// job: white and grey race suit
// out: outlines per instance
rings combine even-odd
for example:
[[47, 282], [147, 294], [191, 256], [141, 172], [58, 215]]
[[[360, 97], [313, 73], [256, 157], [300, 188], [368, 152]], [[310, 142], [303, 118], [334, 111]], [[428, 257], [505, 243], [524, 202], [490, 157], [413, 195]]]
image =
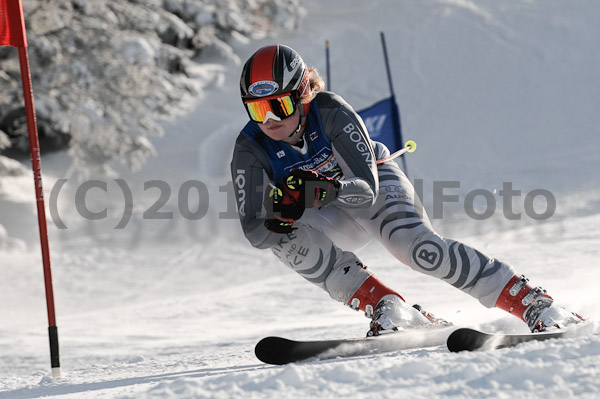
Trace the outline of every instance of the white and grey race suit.
[[[255, 248], [270, 249], [280, 260], [308, 281], [324, 289], [333, 299], [346, 303], [371, 273], [352, 251], [376, 239], [401, 262], [419, 272], [439, 278], [476, 298], [486, 307], [493, 307], [502, 290], [515, 273], [509, 265], [489, 257], [464, 244], [441, 236], [434, 231], [410, 181], [394, 161], [377, 165], [375, 161], [389, 156], [389, 151], [383, 144], [371, 140], [360, 117], [340, 96], [330, 92], [320, 92], [311, 103], [303, 136], [304, 143], [301, 148], [271, 139], [262, 133], [258, 125], [251, 121], [244, 128], [237, 139], [231, 164], [232, 179], [236, 184], [238, 210], [244, 235]], [[325, 208], [308, 208], [294, 226], [298, 229], [290, 234], [279, 234], [269, 231], [264, 225], [263, 193], [269, 182], [282, 182], [293, 168], [311, 169], [337, 179], [341, 184], [337, 198]]]

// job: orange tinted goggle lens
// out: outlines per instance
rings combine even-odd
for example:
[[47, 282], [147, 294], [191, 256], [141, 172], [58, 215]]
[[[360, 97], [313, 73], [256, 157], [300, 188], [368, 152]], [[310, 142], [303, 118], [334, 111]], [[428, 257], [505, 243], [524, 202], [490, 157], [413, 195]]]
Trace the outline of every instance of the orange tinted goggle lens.
[[284, 119], [292, 115], [295, 111], [295, 107], [294, 102], [291, 96], [286, 96], [270, 99], [259, 100], [246, 103], [246, 109], [251, 119], [256, 122], [262, 122], [265, 120], [266, 116], [269, 111], [281, 119]]

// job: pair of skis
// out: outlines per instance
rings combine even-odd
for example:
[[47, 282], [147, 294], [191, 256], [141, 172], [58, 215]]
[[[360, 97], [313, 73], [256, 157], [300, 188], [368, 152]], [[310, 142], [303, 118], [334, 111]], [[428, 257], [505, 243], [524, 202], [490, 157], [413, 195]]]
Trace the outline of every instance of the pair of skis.
[[258, 359], [266, 363], [279, 365], [312, 359], [317, 360], [323, 360], [341, 357], [350, 357], [437, 346], [445, 344], [451, 352], [469, 351], [510, 347], [526, 342], [535, 340], [539, 341], [564, 337], [567, 330], [537, 333], [523, 334], [486, 333], [475, 329], [450, 327], [440, 327], [436, 328], [408, 330], [385, 334], [381, 336], [358, 339], [341, 339], [331, 340], [297, 341], [279, 337], [267, 337], [261, 340], [255, 347], [255, 353]]

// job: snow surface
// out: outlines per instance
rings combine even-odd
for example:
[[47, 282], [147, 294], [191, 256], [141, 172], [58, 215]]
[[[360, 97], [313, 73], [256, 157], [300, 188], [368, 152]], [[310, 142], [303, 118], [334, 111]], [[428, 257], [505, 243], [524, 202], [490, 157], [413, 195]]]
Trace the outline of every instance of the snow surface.
[[[121, 172], [133, 195], [132, 218], [124, 229], [115, 229], [123, 213], [123, 195], [114, 180], [106, 179], [107, 193], [94, 187], [85, 202], [92, 212], [108, 208], [106, 220], [87, 221], [77, 214], [74, 197], [79, 183], [70, 179], [59, 194], [56, 211], [68, 229], [49, 223], [63, 378], [50, 379], [43, 282], [29, 174], [17, 173], [1, 178], [0, 281], [0, 398], [236, 398], [381, 397], [433, 398], [600, 397], [600, 335], [596, 323], [591, 334], [578, 338], [532, 343], [491, 352], [452, 354], [440, 347], [348, 359], [279, 366], [262, 365], [253, 355], [254, 344], [268, 334], [301, 339], [363, 336], [369, 320], [337, 303], [278, 263], [269, 252], [252, 249], [242, 238], [227, 195], [232, 144], [246, 118], [238, 99], [239, 64], [217, 59], [206, 61], [200, 78], [212, 83], [188, 114], [164, 124], [166, 136], [154, 142], [159, 154], [138, 173]], [[306, 0], [307, 14], [299, 29], [261, 42], [240, 40], [231, 44], [243, 60], [263, 43], [284, 42], [297, 49], [308, 63], [325, 71], [324, 40], [331, 41], [332, 87], [359, 110], [388, 94], [378, 32], [385, 31], [402, 118], [405, 139], [416, 139], [420, 148], [408, 158], [410, 177], [423, 180], [430, 215], [433, 181], [460, 180], [460, 188], [446, 193], [460, 195], [461, 203], [444, 205], [444, 218], [433, 221], [440, 232], [508, 262], [550, 292], [559, 303], [590, 318], [598, 320], [600, 269], [597, 264], [600, 235], [599, 145], [600, 63], [600, 3], [581, 0], [480, 1], [456, 0], [395, 1]], [[409, 270], [374, 243], [358, 254], [388, 284], [398, 289], [406, 298], [459, 325], [478, 325], [488, 330], [526, 331], [519, 321], [496, 309], [489, 310], [447, 284]], [[193, 179], [204, 182], [208, 193], [207, 215], [192, 222], [181, 217], [178, 202], [183, 182]], [[470, 220], [462, 209], [466, 193], [480, 188], [495, 193], [498, 208], [491, 220]], [[535, 189], [551, 190], [556, 199], [556, 213], [545, 221], [535, 221], [523, 212], [524, 195]], [[142, 215], [159, 197], [159, 188], [143, 187], [150, 180], [164, 180], [171, 188], [170, 200], [160, 211], [172, 211], [173, 219], [149, 220]], [[46, 199], [66, 174], [64, 153], [44, 157]], [[512, 205], [523, 217], [516, 221], [504, 219], [499, 191], [507, 181], [523, 193]], [[206, 203], [207, 197], [190, 190], [190, 209]]]

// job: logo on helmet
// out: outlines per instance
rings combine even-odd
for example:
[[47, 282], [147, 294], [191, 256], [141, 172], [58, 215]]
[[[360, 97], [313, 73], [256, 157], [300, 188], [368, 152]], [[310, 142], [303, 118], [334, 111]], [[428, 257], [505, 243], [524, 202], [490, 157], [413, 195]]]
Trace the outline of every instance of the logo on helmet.
[[276, 82], [272, 81], [259, 81], [252, 84], [248, 89], [250, 93], [256, 96], [261, 97], [267, 96], [273, 93], [278, 90], [279, 86]]
[[290, 62], [289, 67], [289, 68], [294, 69], [302, 62], [302, 60], [297, 54], [296, 57]]

